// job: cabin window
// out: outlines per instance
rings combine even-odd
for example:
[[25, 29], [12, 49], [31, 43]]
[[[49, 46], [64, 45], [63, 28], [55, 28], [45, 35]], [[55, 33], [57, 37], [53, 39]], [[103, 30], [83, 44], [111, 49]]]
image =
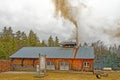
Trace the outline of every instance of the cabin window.
[[67, 62], [60, 62], [60, 65], [63, 66], [65, 65], [66, 66], [70, 64]]
[[65, 62], [65, 66], [69, 65], [69, 63], [67, 62]]
[[55, 70], [55, 62], [47, 62], [46, 69], [49, 70]]
[[84, 67], [89, 67], [90, 65], [90, 63], [89, 62], [85, 62], [84, 65]]
[[54, 62], [51, 62], [51, 65], [54, 65]]
[[69, 70], [69, 62], [60, 62], [60, 68], [59, 66], [60, 70]]
[[47, 62], [47, 65], [54, 65], [54, 62]]
[[62, 61], [60, 64], [61, 66], [65, 64], [63, 63]]
[[50, 62], [47, 62], [47, 65], [50, 65]]

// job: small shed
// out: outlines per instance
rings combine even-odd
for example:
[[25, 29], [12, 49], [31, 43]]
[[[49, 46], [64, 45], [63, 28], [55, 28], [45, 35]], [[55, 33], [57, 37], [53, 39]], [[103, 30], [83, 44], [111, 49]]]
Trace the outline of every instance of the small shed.
[[38, 58], [39, 56], [37, 55], [41, 54], [46, 55], [46, 68], [49, 70], [71, 70], [88, 71], [93, 71], [94, 63], [94, 51], [93, 47], [89, 47], [85, 46], [86, 47], [79, 47], [78, 52], [76, 55], [75, 59], [74, 56], [74, 48], [70, 48], [54, 47], [24, 47], [21, 49], [17, 51], [17, 52], [10, 56], [12, 64], [15, 70], [16, 69], [24, 69], [35, 70], [36, 65], [38, 65]]

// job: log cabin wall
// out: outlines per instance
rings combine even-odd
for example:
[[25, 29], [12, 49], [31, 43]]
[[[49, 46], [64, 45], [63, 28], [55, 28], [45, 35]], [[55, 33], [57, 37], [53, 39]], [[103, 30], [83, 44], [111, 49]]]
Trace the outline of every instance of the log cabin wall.
[[[93, 70], [93, 65], [94, 63], [93, 63], [93, 59], [66, 59], [66, 58], [48, 58], [46, 59], [46, 62], [54, 62], [54, 65], [55, 65], [55, 70], [60, 70], [60, 64], [61, 62], [67, 62], [67, 63], [70, 63], [68, 64], [69, 65], [69, 70], [75, 70], [75, 71], [92, 71]], [[17, 69], [21, 69], [22, 68], [24, 70], [23, 68], [26, 68], [27, 71], [27, 67], [30, 67], [31, 66], [31, 70], [33, 68], [34, 71], [36, 67], [36, 65], [39, 65], [39, 60], [38, 59], [28, 59], [28, 58], [27, 59], [17, 59], [17, 58], [15, 58], [11, 60], [13, 65], [17, 65], [17, 66], [14, 66], [14, 69], [16, 69], [17, 66], [21, 66], [21, 68], [19, 67]], [[29, 68], [28, 70], [30, 70]], [[25, 67], [25, 66], [27, 66]]]
[[[29, 71], [34, 71], [35, 69], [35, 59], [25, 58], [13, 58], [15, 59], [11, 59], [12, 68], [14, 68], [11, 70], [16, 70]], [[37, 60], [36, 59], [36, 61], [37, 61]]]
[[82, 67], [83, 71], [93, 71], [94, 63], [93, 59], [86, 59], [82, 60], [83, 62], [82, 61], [83, 65]]
[[21, 61], [23, 60], [20, 58], [13, 58], [15, 59], [11, 59], [12, 63], [12, 64], [21, 65], [23, 63]]

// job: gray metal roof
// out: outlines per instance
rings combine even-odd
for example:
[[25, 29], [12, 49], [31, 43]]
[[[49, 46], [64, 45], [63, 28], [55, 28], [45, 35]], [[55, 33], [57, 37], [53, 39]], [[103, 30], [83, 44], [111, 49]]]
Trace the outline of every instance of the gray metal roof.
[[94, 49], [95, 48], [86, 46], [84, 47], [80, 47], [78, 51], [78, 55], [77, 53], [76, 58], [82, 58], [85, 59], [83, 58], [93, 59], [94, 57]]
[[[10, 58], [38, 58], [39, 53], [40, 54], [42, 54], [46, 55], [47, 58], [73, 58], [74, 57], [73, 54], [73, 49], [63, 49], [60, 47], [23, 47], [23, 48], [17, 51], [17, 52], [10, 56]], [[90, 58], [94, 58], [94, 52], [92, 47], [84, 48], [85, 47], [81, 47], [80, 46], [79, 51], [76, 57], [77, 58], [88, 58], [86, 59]]]

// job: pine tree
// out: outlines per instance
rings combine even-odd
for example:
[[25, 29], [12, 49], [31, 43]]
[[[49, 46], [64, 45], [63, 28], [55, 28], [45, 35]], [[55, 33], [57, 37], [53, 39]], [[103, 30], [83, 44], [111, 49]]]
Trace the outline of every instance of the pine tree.
[[56, 35], [55, 40], [55, 45], [56, 47], [60, 46], [58, 37]]
[[18, 50], [19, 49], [22, 48], [22, 44], [20, 43], [22, 43], [21, 36], [21, 31], [17, 31], [16, 34], [15, 41], [17, 45]]
[[41, 46], [43, 47], [47, 46], [44, 40], [42, 40]]
[[9, 59], [9, 56], [13, 54], [15, 52], [21, 48], [25, 46], [43, 46], [41, 47], [47, 46], [51, 46], [49, 47], [55, 46], [59, 46], [59, 40], [57, 36], [55, 38], [55, 42], [52, 37], [51, 35], [48, 40], [48, 44], [46, 44], [44, 40], [43, 40], [40, 45], [40, 42], [36, 34], [31, 30], [30, 31], [28, 35], [28, 37], [25, 32], [17, 31], [16, 31], [14, 35], [13, 31], [11, 27], [6, 28], [8, 27], [4, 27], [3, 31], [0, 33], [1, 34], [0, 37], [0, 59]]
[[0, 59], [6, 59], [6, 54], [3, 43], [2, 37], [0, 37]]
[[[14, 52], [14, 48], [12, 47], [14, 47], [13, 42], [13, 31], [11, 27], [8, 28], [8, 29], [5, 27], [4, 26], [3, 33], [3, 34], [1, 38], [1, 44], [0, 48], [1, 46], [1, 51], [0, 49], [1, 53], [6, 57], [3, 58], [8, 59], [9, 59], [9, 56]], [[2, 51], [3, 50], [5, 51]]]
[[54, 42], [52, 36], [50, 36], [48, 40], [48, 45], [49, 47], [53, 47], [54, 46]]
[[37, 46], [41, 43], [40, 42], [38, 38], [35, 33], [31, 30], [30, 30], [28, 38], [29, 44], [29, 46]]
[[8, 29], [5, 27], [4, 26], [3, 32], [3, 36], [4, 42], [9, 42], [12, 37], [12, 32], [13, 32], [10, 26]]
[[24, 33], [26, 32], [22, 32], [21, 34], [21, 38], [22, 42], [21, 43], [23, 47], [26, 46], [28, 46], [28, 39], [26, 34]]

